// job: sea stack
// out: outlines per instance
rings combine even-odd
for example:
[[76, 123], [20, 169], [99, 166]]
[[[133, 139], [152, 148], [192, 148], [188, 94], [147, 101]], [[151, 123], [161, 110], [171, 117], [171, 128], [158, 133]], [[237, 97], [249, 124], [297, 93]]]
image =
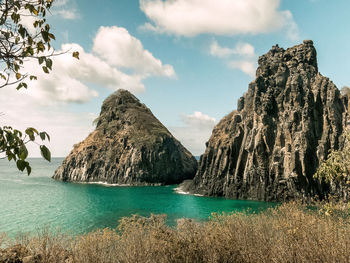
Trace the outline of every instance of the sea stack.
[[75, 145], [72, 151], [53, 175], [54, 179], [63, 181], [86, 182], [102, 182], [110, 184], [149, 185], [175, 184], [194, 177], [197, 167], [197, 161], [171, 134], [153, 114], [149, 109], [127, 90], [118, 90], [107, 98], [103, 103], [100, 115], [96, 121], [97, 125], [95, 130], [82, 142]]
[[216, 125], [208, 142], [205, 153], [201, 156], [198, 170], [194, 180], [183, 185], [183, 190], [210, 196], [224, 196], [229, 198], [271, 201], [279, 201], [316, 196], [322, 197], [332, 189], [329, 185], [314, 179], [313, 176], [322, 160], [326, 159], [330, 149], [339, 149], [343, 147], [343, 133], [347, 124], [348, 116], [348, 102], [347, 97], [342, 97], [339, 90], [328, 78], [321, 75], [318, 70], [316, 50], [311, 40], [306, 40], [301, 44], [285, 50], [276, 45], [266, 54], [259, 58], [256, 79], [250, 83], [248, 90], [238, 101], [237, 109], [226, 116]]

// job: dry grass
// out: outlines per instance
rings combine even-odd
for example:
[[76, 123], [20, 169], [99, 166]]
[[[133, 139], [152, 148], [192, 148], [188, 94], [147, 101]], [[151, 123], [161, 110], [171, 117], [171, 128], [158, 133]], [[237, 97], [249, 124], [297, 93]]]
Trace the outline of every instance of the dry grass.
[[93, 232], [74, 238], [59, 234], [51, 235], [46, 230], [31, 238], [24, 236], [20, 237], [14, 242], [23, 246], [33, 255], [39, 255], [40, 262], [109, 262], [226, 262], [350, 262], [350, 229], [349, 206], [343, 203], [331, 204], [319, 204], [317, 209], [307, 209], [306, 205], [294, 202], [282, 205], [258, 214], [248, 214], [244, 213], [221, 215], [213, 215], [208, 222], [200, 223], [190, 220], [183, 219], [178, 222], [177, 227], [172, 228], [165, 225], [165, 216], [152, 216], [148, 218], [136, 216], [122, 219], [117, 230], [106, 229]]

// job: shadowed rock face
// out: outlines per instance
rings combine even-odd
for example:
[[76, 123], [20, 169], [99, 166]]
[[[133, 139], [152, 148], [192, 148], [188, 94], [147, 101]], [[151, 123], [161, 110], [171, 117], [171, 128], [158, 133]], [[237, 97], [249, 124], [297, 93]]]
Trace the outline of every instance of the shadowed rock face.
[[186, 179], [192, 179], [196, 172], [197, 166], [197, 161], [170, 133], [159, 121], [145, 105], [129, 92], [125, 90], [119, 90], [104, 100], [100, 115], [96, 121], [98, 127], [84, 141], [74, 146], [73, 150], [54, 174], [53, 178], [58, 180], [67, 181], [92, 182], [103, 182], [117, 184], [146, 185], [153, 184], [170, 184], [179, 183]]
[[343, 144], [342, 134], [346, 125], [347, 115], [347, 99], [342, 97], [336, 86], [327, 78], [323, 76], [318, 72], [316, 52], [312, 41], [308, 40], [301, 44], [285, 50], [275, 45], [267, 54], [260, 57], [255, 81], [250, 84], [247, 92], [238, 101], [238, 109], [225, 116], [215, 127], [207, 145], [205, 153], [201, 156], [198, 171], [193, 181], [183, 185], [184, 190], [196, 193], [212, 196], [223, 196], [231, 198], [279, 201], [316, 195], [322, 196], [329, 191], [328, 185], [321, 184], [312, 177], [321, 161], [325, 159], [330, 149], [339, 149]]

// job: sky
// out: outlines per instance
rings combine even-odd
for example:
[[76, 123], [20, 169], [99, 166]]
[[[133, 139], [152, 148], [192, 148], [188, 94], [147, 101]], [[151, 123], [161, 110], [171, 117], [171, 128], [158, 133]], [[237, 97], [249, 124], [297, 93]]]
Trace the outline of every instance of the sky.
[[[235, 109], [237, 100], [247, 91], [249, 83], [254, 80], [258, 57], [266, 53], [274, 44], [286, 48], [300, 43], [305, 39], [312, 39], [318, 53], [319, 72], [330, 78], [339, 88], [350, 84], [349, 76], [350, 68], [350, 21], [348, 17], [350, 1], [346, 0], [140, 0], [57, 0], [47, 19], [57, 39], [53, 45], [58, 52], [67, 52], [54, 58], [53, 71], [49, 74], [42, 73], [36, 64], [30, 63], [24, 67], [29, 72], [38, 76], [38, 81], [30, 81], [28, 89], [17, 91], [12, 87], [0, 88], [0, 126], [9, 125], [21, 129], [32, 127], [46, 131], [51, 135], [51, 141], [48, 145], [54, 157], [65, 157], [72, 149], [73, 145], [83, 140], [94, 128], [93, 121], [99, 114], [103, 100], [116, 90], [121, 88], [129, 90], [151, 109], [153, 113], [192, 154], [199, 155], [205, 151], [205, 143], [209, 138], [213, 128], [220, 119]], [[37, 145], [30, 145], [30, 157], [40, 156]], [[80, 51], [80, 61], [71, 57], [72, 51]], [[22, 21], [30, 25], [31, 21]]]

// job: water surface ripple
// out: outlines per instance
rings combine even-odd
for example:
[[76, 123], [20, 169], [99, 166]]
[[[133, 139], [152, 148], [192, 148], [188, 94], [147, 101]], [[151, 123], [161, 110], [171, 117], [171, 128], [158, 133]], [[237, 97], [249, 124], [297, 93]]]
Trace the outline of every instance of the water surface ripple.
[[68, 231], [74, 234], [79, 234], [99, 228], [110, 227], [116, 227], [120, 218], [134, 214], [146, 216], [152, 214], [166, 214], [170, 225], [174, 224], [176, 219], [184, 217], [204, 220], [208, 218], [212, 212], [223, 212], [242, 211], [246, 209], [257, 211], [275, 205], [271, 203], [251, 201], [230, 200], [222, 198], [213, 198], [179, 194], [175, 193], [175, 186], [137, 187], [117, 186], [113, 187], [95, 184], [85, 184], [57, 182], [50, 177], [62, 161], [62, 158], [54, 158], [50, 164], [41, 159], [29, 159], [34, 172], [29, 177], [24, 173], [19, 172], [15, 167], [15, 163], [0, 159], [0, 232], [6, 232], [10, 235], [14, 235], [19, 232], [32, 232], [44, 226], [57, 227], [64, 231]]

